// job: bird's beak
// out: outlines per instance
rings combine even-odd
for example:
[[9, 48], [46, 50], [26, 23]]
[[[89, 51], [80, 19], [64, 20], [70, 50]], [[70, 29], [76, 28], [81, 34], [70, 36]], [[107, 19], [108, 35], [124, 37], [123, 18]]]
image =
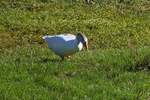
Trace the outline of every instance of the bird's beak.
[[84, 44], [85, 49], [88, 51], [88, 43], [86, 41]]

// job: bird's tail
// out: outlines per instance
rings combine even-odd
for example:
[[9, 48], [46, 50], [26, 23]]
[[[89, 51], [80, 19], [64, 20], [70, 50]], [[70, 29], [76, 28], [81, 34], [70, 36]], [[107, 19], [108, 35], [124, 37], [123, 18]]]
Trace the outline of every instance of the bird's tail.
[[41, 38], [46, 42], [48, 42], [49, 41], [51, 37], [52, 37], [54, 36], [46, 35]]
[[49, 36], [43, 36], [42, 39], [44, 39], [44, 40]]

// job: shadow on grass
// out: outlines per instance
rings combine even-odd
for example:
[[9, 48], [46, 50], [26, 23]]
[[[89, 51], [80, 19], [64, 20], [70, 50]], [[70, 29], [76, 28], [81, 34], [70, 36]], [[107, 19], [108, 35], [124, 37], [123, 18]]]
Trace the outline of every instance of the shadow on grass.
[[43, 58], [38, 61], [36, 62], [42, 63], [46, 63], [51, 62], [56, 63], [62, 61], [59, 59], [55, 58], [55, 59]]
[[146, 55], [143, 59], [139, 60], [135, 60], [135, 63], [133, 65], [129, 67], [128, 71], [132, 71], [131, 72], [133, 71], [134, 72], [146, 70], [144, 71], [150, 71], [150, 55]]

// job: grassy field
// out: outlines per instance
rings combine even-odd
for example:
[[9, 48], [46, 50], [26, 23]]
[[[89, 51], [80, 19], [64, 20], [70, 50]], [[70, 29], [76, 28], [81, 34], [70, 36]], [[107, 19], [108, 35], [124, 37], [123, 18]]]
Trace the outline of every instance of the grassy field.
[[[0, 100], [33, 100], [31, 99], [39, 100], [47, 100], [45, 99], [54, 100], [95, 100], [150, 100], [150, 23], [150, 7], [149, 9], [150, 2], [147, 0], [96, 0], [91, 4], [87, 4], [81, 0], [31, 0], [1, 0], [0, 3]], [[60, 62], [60, 58], [56, 56], [53, 52], [49, 50], [41, 38], [43, 35], [50, 34], [70, 33], [74, 34], [79, 31], [84, 33], [88, 36], [90, 51], [83, 51], [76, 54], [70, 59]]]

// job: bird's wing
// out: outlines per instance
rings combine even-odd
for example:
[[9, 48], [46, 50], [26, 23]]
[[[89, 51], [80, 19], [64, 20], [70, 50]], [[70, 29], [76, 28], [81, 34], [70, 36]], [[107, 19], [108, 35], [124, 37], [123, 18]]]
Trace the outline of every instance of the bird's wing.
[[58, 37], [66, 41], [68, 41], [76, 39], [76, 36], [72, 34], [59, 34], [61, 35], [56, 35], [50, 36], [52, 35], [48, 35], [41, 37], [45, 40], [47, 37], [49, 39], [54, 37]]
[[76, 36], [71, 34], [60, 34], [62, 35], [47, 36], [43, 38], [47, 40], [46, 42], [48, 43], [48, 47], [54, 51], [56, 53], [62, 55], [60, 54], [65, 54], [70, 52], [74, 52], [74, 50], [76, 47]]
[[62, 35], [57, 35], [57, 37], [59, 37], [65, 40], [65, 41], [69, 41], [77, 39], [76, 38], [76, 36], [72, 34], [60, 34]]

